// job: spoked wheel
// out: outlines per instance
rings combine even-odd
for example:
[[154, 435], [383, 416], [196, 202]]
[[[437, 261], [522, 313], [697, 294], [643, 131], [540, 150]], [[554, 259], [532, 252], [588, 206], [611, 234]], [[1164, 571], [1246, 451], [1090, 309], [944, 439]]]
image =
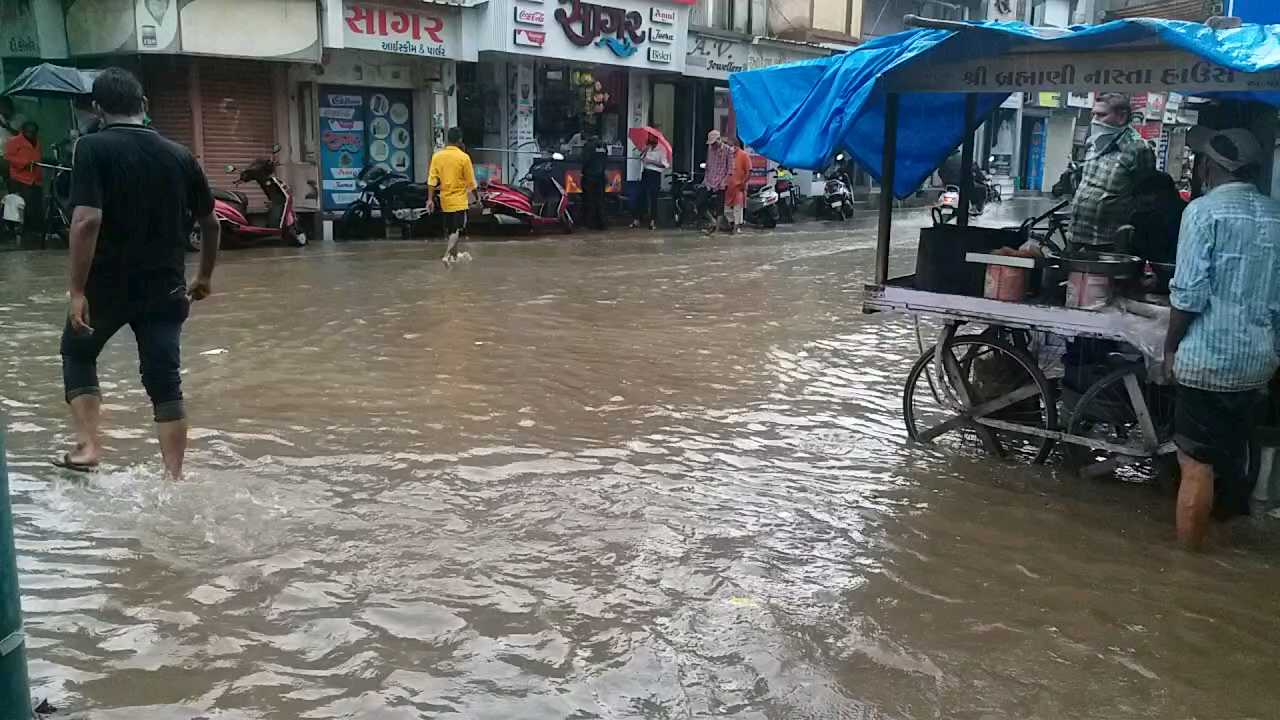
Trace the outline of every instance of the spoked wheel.
[[1171, 482], [1176, 468], [1176, 457], [1171, 453], [1160, 454], [1161, 448], [1169, 443], [1173, 437], [1174, 388], [1145, 382], [1145, 368], [1138, 366], [1117, 368], [1096, 382], [1078, 399], [1064, 392], [1065, 405], [1069, 406], [1070, 420], [1067, 434], [1095, 441], [1096, 447], [1073, 444], [1064, 445], [1063, 456], [1080, 477], [1095, 479], [1109, 478], [1131, 482]]
[[1052, 388], [1035, 361], [1024, 351], [1001, 339], [979, 335], [956, 337], [944, 346], [940, 369], [936, 346], [927, 350], [914, 365], [909, 373], [904, 394], [904, 415], [909, 436], [914, 441], [939, 445], [962, 454], [984, 453], [1041, 464], [1050, 456], [1054, 443], [1052, 439], [1027, 433], [1021, 428], [1034, 428], [1048, 433], [1057, 429], [1057, 411]]

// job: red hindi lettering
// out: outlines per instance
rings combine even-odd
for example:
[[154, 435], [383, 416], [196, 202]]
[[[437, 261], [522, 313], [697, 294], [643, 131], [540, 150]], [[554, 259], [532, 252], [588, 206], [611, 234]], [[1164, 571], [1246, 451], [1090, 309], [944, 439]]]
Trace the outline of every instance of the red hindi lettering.
[[[410, 29], [410, 19], [411, 15], [407, 12], [401, 10], [391, 12], [391, 21], [389, 25], [389, 29], [391, 33], [399, 35], [407, 34]], [[418, 23], [418, 19], [415, 13], [412, 17], [415, 31], [413, 35], [416, 40], [419, 36], [416, 31], [416, 27]]]
[[346, 9], [346, 15], [345, 19], [348, 26], [351, 31], [358, 34], [371, 34], [374, 32], [373, 23], [373, 14], [372, 9], [367, 6], [361, 5], [349, 5]]
[[[441, 35], [444, 25], [444, 20], [440, 18], [432, 16], [420, 16], [423, 22], [423, 26], [420, 31], [427, 35], [436, 43], [443, 43], [444, 41]], [[414, 35], [415, 39], [420, 39], [419, 29], [415, 23], [415, 31]]]

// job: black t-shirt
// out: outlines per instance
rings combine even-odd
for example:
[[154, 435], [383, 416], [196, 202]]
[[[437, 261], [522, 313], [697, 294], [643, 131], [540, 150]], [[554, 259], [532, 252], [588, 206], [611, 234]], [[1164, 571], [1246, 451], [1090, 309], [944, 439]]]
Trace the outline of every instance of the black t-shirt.
[[192, 220], [212, 213], [213, 197], [204, 172], [186, 148], [162, 137], [155, 131], [139, 125], [113, 125], [80, 139], [75, 148], [72, 177], [71, 205], [101, 209], [103, 218], [90, 277], [91, 285], [134, 286], [154, 279], [162, 285], [184, 276], [186, 243]]

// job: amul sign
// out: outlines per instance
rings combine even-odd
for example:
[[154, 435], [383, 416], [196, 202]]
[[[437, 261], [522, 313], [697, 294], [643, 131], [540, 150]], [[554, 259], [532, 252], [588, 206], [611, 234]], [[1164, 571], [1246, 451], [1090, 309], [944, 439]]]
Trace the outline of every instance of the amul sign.
[[1215, 64], [1193, 54], [1163, 51], [1088, 53], [1027, 53], [982, 60], [953, 63], [916, 63], [893, 75], [889, 81], [891, 89], [899, 91], [928, 92], [1032, 92], [1042, 90], [1107, 91], [1280, 91], [1280, 72], [1245, 73]]

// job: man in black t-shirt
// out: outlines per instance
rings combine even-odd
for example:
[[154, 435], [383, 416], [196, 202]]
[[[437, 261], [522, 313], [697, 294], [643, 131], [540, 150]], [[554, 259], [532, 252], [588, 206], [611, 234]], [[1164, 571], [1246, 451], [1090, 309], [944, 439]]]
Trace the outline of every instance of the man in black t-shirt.
[[[219, 244], [219, 227], [207, 178], [188, 150], [144, 126], [145, 98], [139, 81], [125, 69], [108, 68], [95, 79], [92, 96], [95, 111], [103, 117], [103, 129], [78, 141], [73, 160], [71, 204], [74, 209], [70, 234], [70, 308], [61, 343], [65, 397], [71, 408], [77, 436], [77, 448], [54, 462], [71, 470], [88, 471], [97, 467], [102, 450], [99, 429], [101, 395], [95, 366], [105, 344], [122, 326], [129, 325], [136, 337], [143, 383], [152, 402], [165, 467], [171, 478], [180, 479], [188, 434], [180, 380], [180, 335], [191, 301], [208, 297]], [[203, 240], [198, 275], [188, 287], [185, 277], [185, 248], [192, 217], [201, 225]]]

